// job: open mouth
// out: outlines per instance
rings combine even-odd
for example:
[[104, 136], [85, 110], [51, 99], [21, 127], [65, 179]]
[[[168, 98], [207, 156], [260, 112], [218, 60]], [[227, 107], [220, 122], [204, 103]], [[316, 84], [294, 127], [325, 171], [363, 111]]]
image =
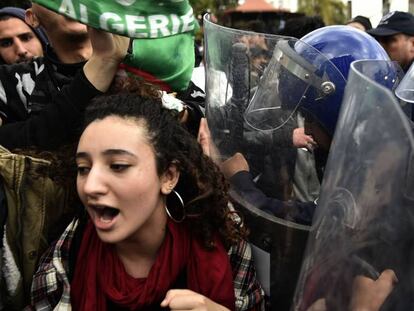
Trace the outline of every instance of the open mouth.
[[105, 224], [111, 223], [114, 219], [119, 213], [120, 212], [118, 209], [110, 207], [104, 206], [100, 206], [94, 205], [96, 206], [90, 206], [93, 210], [95, 212], [96, 216], [102, 223], [107, 223]]

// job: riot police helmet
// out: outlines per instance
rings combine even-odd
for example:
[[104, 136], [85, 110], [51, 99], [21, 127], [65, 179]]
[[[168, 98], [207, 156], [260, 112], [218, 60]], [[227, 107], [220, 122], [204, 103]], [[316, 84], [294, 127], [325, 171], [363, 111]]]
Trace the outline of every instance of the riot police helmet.
[[[301, 38], [301, 41], [317, 50], [326, 57], [330, 64], [334, 64], [335, 71], [329, 66], [321, 64], [319, 68], [324, 68], [324, 74], [326, 77], [322, 83], [319, 92], [309, 92], [306, 99], [301, 102], [300, 109], [309, 114], [316, 119], [326, 132], [332, 137], [335, 129], [344, 93], [345, 83], [348, 77], [350, 66], [353, 61], [365, 59], [380, 60], [389, 60], [387, 53], [377, 41], [371, 36], [361, 31], [348, 26], [328, 26], [316, 30]], [[307, 60], [313, 62], [318, 60], [314, 59], [315, 53], [303, 44], [297, 44], [295, 47], [296, 52], [302, 57]], [[336, 72], [340, 72], [341, 76]]]
[[262, 77], [259, 86], [246, 111], [245, 116], [246, 122], [253, 128], [260, 131], [274, 131], [283, 127], [298, 109], [317, 121], [328, 137], [332, 138], [338, 117], [350, 66], [353, 61], [362, 59], [389, 60], [387, 53], [377, 41], [366, 33], [348, 26], [327, 26], [313, 31], [300, 39], [290, 38], [280, 38], [274, 48], [272, 57], [268, 64]]

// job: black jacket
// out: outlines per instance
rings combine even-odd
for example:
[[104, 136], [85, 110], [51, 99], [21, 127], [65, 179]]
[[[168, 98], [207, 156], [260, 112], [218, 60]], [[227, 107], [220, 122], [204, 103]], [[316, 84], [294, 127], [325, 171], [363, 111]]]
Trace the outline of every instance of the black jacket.
[[52, 52], [50, 49], [44, 58], [36, 58], [34, 62], [0, 66], [0, 116], [3, 122], [0, 128], [0, 144], [9, 149], [37, 146], [43, 149], [53, 149], [73, 139], [82, 121], [82, 117], [85, 105], [95, 96], [101, 94], [86, 78], [82, 69], [84, 63], [74, 64], [63, 64], [59, 62]]

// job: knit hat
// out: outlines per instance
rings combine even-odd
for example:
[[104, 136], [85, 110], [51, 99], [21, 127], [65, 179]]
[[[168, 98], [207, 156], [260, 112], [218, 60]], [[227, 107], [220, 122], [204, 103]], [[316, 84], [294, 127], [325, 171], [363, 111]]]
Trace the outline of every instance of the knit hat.
[[32, 31], [36, 34], [37, 37], [40, 41], [43, 47], [44, 50], [48, 44], [48, 40], [46, 35], [43, 29], [39, 27], [40, 28], [34, 28], [27, 24], [25, 20], [25, 10], [21, 8], [13, 7], [5, 7], [1, 9], [0, 10], [0, 17], [3, 16], [9, 16], [17, 18], [23, 21], [26, 25], [30, 27]]
[[374, 36], [389, 36], [394, 35], [400, 33], [405, 34], [410, 36], [414, 36], [414, 16], [410, 13], [398, 11], [393, 11], [383, 16], [380, 22], [377, 27], [366, 32]]
[[144, 0], [33, 0], [38, 4], [95, 28], [130, 37], [135, 38], [132, 45], [132, 52], [125, 58], [123, 68], [128, 71], [141, 76], [153, 83], [157, 83], [162, 86], [165, 91], [180, 91], [186, 89], [189, 83], [194, 65], [194, 33], [198, 29], [198, 25], [194, 17], [192, 8], [187, 0], [166, 0], [160, 1]]
[[367, 31], [371, 29], [372, 29], [372, 25], [369, 18], [368, 18], [364, 16], [359, 15], [357, 16], [356, 16], [346, 24], [355, 23], [353, 22], [361, 24], [365, 29]]

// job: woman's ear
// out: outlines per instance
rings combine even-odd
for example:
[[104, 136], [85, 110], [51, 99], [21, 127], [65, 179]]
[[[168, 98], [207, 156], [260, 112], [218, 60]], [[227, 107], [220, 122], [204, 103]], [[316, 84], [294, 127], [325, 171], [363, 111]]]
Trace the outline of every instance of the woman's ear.
[[30, 8], [26, 10], [25, 15], [25, 22], [29, 25], [34, 28], [36, 28], [40, 26], [40, 23], [37, 17], [34, 13], [32, 9]]
[[172, 163], [162, 175], [160, 179], [161, 181], [161, 191], [164, 195], [168, 195], [174, 188], [178, 182], [180, 175], [180, 173], [176, 165], [177, 164]]

